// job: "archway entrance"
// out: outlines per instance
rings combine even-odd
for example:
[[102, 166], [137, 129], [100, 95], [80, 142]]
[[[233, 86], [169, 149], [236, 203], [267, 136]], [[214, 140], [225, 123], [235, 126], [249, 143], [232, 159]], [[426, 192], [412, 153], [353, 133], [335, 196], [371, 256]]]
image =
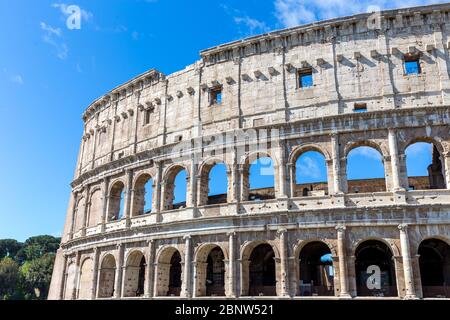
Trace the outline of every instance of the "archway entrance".
[[99, 281], [99, 287], [98, 285], [99, 290], [98, 295], [99, 298], [108, 298], [113, 297], [114, 293], [114, 288], [116, 269], [115, 257], [111, 255], [107, 255], [103, 260], [101, 266]]
[[357, 289], [357, 296], [398, 296], [397, 292], [395, 274], [395, 268], [393, 260], [393, 255], [390, 249], [387, 245], [380, 241], [374, 240], [369, 240], [360, 244], [356, 250], [355, 257], [355, 266]]
[[419, 258], [420, 272], [422, 287], [423, 297], [431, 297], [450, 298], [450, 246], [442, 240], [436, 239], [423, 240], [418, 249]]
[[181, 256], [180, 254], [177, 250], [172, 256], [170, 262], [169, 281], [168, 296], [180, 296], [181, 290], [181, 286], [182, 282], [181, 277], [182, 268], [181, 265]]
[[249, 289], [248, 296], [258, 296], [262, 295], [267, 296], [276, 296], [276, 284], [275, 261], [275, 254], [270, 244], [261, 244], [254, 248], [250, 256], [249, 273]]
[[299, 269], [300, 275], [299, 280], [299, 294], [302, 296], [334, 296], [334, 274], [333, 261], [331, 257], [331, 251], [327, 245], [319, 241], [315, 241], [308, 244], [301, 250], [299, 258]]
[[124, 289], [124, 293], [123, 293], [125, 297], [136, 297], [143, 296], [144, 294], [145, 276], [146, 262], [145, 258], [141, 252], [137, 251], [130, 254], [127, 262], [124, 283], [125, 281]]

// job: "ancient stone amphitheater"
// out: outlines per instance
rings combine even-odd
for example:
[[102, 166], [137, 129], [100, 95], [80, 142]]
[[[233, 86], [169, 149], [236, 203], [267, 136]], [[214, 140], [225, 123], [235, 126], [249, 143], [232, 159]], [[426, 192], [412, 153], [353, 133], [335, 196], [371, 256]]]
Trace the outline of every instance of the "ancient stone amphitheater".
[[[450, 298], [450, 131], [450, 4], [445, 4], [356, 15], [273, 32], [226, 44], [202, 51], [200, 60], [180, 71], [169, 75], [151, 70], [114, 89], [91, 104], [83, 114], [84, 128], [61, 247], [57, 253], [49, 299], [157, 299], [176, 296], [245, 298], [250, 296], [300, 299], [311, 298]], [[347, 180], [347, 154], [360, 146], [374, 147], [381, 155], [385, 179]], [[325, 158], [327, 181], [305, 186], [296, 183], [297, 159], [310, 150], [318, 152]], [[427, 167], [428, 177], [408, 177], [405, 153], [406, 147], [419, 142], [432, 144], [432, 163]], [[252, 189], [249, 182], [250, 169], [256, 159], [269, 157], [273, 162], [274, 188]], [[227, 194], [210, 196], [210, 171], [218, 164], [225, 164], [227, 180], [214, 183], [227, 186]], [[181, 171], [186, 173], [186, 202], [174, 203], [174, 180]], [[151, 206], [145, 200], [151, 194]]]

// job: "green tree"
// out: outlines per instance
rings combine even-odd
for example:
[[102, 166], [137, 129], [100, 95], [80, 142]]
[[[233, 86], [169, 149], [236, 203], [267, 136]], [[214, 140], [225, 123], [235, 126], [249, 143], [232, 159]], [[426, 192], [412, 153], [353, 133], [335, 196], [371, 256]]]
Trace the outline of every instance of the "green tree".
[[21, 263], [39, 258], [48, 253], [55, 253], [58, 248], [62, 239], [47, 235], [42, 236], [31, 237], [26, 240], [22, 248], [18, 252], [16, 256], [18, 261]]
[[55, 258], [55, 253], [47, 253], [40, 257], [33, 260], [25, 262], [21, 268], [21, 272], [23, 277], [23, 286], [25, 292], [26, 290], [25, 298], [30, 299], [46, 299], [48, 292], [52, 274], [53, 266]]
[[16, 297], [17, 289], [19, 285], [20, 276], [18, 263], [13, 260], [13, 259], [9, 257], [4, 257], [0, 262], [0, 299], [6, 300], [9, 299], [13, 299]]
[[10, 257], [14, 259], [15, 259], [17, 252], [23, 247], [23, 243], [16, 241], [18, 240], [10, 239], [4, 239], [0, 240], [0, 259], [4, 258], [5, 257]]

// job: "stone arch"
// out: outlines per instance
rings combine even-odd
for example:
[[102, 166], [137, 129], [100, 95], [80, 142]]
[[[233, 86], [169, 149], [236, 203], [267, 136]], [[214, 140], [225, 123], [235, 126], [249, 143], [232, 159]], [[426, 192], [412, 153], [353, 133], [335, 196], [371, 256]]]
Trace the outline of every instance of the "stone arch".
[[202, 162], [198, 170], [198, 188], [197, 186], [198, 194], [198, 205], [205, 205], [210, 203], [209, 194], [209, 182], [211, 170], [217, 165], [224, 165], [226, 170], [227, 176], [227, 198], [220, 200], [214, 203], [224, 203], [228, 201], [228, 198], [231, 194], [230, 189], [232, 185], [231, 176], [231, 169], [229, 165], [222, 159], [215, 157], [211, 157]]
[[[445, 145], [441, 139], [437, 137], [418, 136], [410, 139], [405, 142], [403, 147], [402, 152], [406, 160], [406, 152], [409, 147], [417, 143], [426, 143], [431, 144], [432, 148], [432, 163], [427, 167], [428, 177], [428, 187], [431, 189], [443, 189], [447, 188], [446, 175], [446, 165], [444, 157], [445, 151]], [[408, 167], [405, 159], [403, 164], [406, 178], [406, 182], [405, 180], [404, 183], [408, 188], [411, 186], [410, 176], [408, 172]], [[424, 189], [422, 188], [414, 188], [417, 189]]]
[[[395, 256], [391, 246], [384, 241], [367, 239], [363, 241], [360, 241], [355, 250], [355, 266], [356, 286], [357, 296], [398, 296], [396, 266], [394, 259]], [[373, 269], [374, 265], [377, 269]], [[378, 283], [378, 285], [374, 285], [374, 283]]]
[[[297, 162], [299, 158], [303, 155], [308, 152], [316, 152], [324, 157], [324, 161], [325, 169], [327, 173], [327, 181], [325, 181], [326, 187], [326, 193], [330, 194], [328, 183], [328, 181], [332, 181], [332, 177], [331, 175], [332, 169], [329, 164], [331, 163], [331, 157], [328, 150], [317, 144], [306, 144], [294, 147], [289, 156], [288, 160], [288, 164], [290, 168], [291, 172], [291, 179], [294, 179], [291, 182], [291, 193], [292, 197], [301, 196], [307, 196], [309, 191], [312, 191], [310, 186], [306, 187], [302, 187], [298, 191], [296, 187], [297, 185]], [[316, 186], [323, 190], [324, 186]]]
[[421, 279], [422, 294], [424, 298], [450, 298], [450, 247], [448, 239], [441, 237], [428, 237], [422, 240], [419, 245], [417, 251], [419, 259], [420, 281]]
[[78, 292], [78, 299], [82, 300], [91, 299], [93, 287], [93, 259], [90, 257], [86, 257], [81, 263], [79, 279]]
[[[141, 215], [146, 213], [145, 208], [146, 203], [145, 198], [147, 192], [152, 192], [152, 200], [154, 196], [154, 184], [152, 175], [146, 172], [144, 172], [136, 177], [133, 183], [133, 188], [132, 213], [132, 217]], [[151, 182], [150, 187], [148, 184]], [[153, 211], [153, 206], [152, 209]]]
[[[382, 144], [372, 140], [360, 140], [356, 141], [352, 141], [347, 143], [344, 148], [344, 156], [341, 161], [341, 171], [343, 188], [345, 192], [353, 193], [384, 192], [390, 189], [390, 179], [386, 178], [390, 176], [391, 168], [389, 164], [390, 159], [389, 152], [386, 147]], [[371, 148], [377, 151], [381, 157], [381, 160], [383, 168], [383, 178], [367, 178], [367, 177], [349, 180], [348, 176], [349, 166], [348, 160], [350, 152], [361, 147], [366, 147]], [[382, 181], [377, 181], [378, 179], [382, 179]]]
[[[260, 241], [255, 241], [247, 242], [242, 246], [240, 254], [241, 258], [241, 268], [242, 272], [241, 287], [241, 296], [264, 295], [276, 295], [280, 282], [281, 284], [280, 273], [280, 268], [279, 264], [280, 260], [280, 255], [276, 244], [262, 240]], [[264, 245], [265, 249], [260, 251], [268, 253], [261, 261], [261, 255], [252, 262], [252, 254]], [[272, 250], [274, 256], [271, 256], [270, 250]], [[273, 259], [273, 266], [271, 259]], [[267, 273], [264, 277], [265, 271]]]
[[122, 203], [124, 198], [125, 190], [125, 184], [122, 180], [118, 179], [112, 183], [109, 190], [108, 207], [108, 221], [112, 221], [120, 219], [121, 212], [123, 214], [124, 209]]
[[[279, 190], [278, 185], [278, 160], [274, 157], [270, 151], [256, 151], [246, 155], [242, 160], [240, 165], [241, 169], [241, 183], [242, 181], [241, 190], [241, 200], [245, 201], [252, 200], [249, 198], [265, 200], [266, 199], [272, 199], [276, 197], [275, 193]], [[254, 190], [250, 193], [250, 169], [252, 164], [259, 159], [263, 158], [269, 158], [271, 159], [274, 172], [273, 183], [273, 187], [268, 187], [261, 190]]]
[[68, 265], [65, 277], [64, 299], [65, 300], [71, 300], [74, 298], [73, 295], [74, 290], [76, 286], [75, 282], [77, 273], [77, 267], [75, 262], [72, 262]]
[[157, 278], [156, 284], [156, 289], [155, 291], [157, 296], [167, 296], [172, 295], [179, 296], [181, 292], [181, 288], [183, 276], [182, 274], [183, 256], [179, 250], [175, 247], [171, 246], [163, 246], [159, 251], [156, 256], [156, 272]]
[[138, 297], [144, 295], [145, 280], [145, 272], [147, 264], [145, 257], [143, 252], [139, 250], [133, 250], [127, 255], [126, 260], [125, 268], [124, 289], [123, 295], [126, 297]]
[[226, 264], [227, 254], [221, 245], [213, 243], [207, 243], [198, 247], [195, 253], [196, 277], [195, 275], [196, 287], [195, 296], [224, 296], [226, 289], [225, 287], [226, 283], [228, 268]]
[[101, 223], [101, 219], [103, 206], [103, 198], [102, 191], [100, 187], [97, 187], [91, 191], [88, 205], [88, 209], [87, 226], [90, 227], [96, 226], [97, 224]]
[[114, 290], [116, 271], [116, 260], [113, 254], [107, 253], [101, 260], [99, 281], [98, 288], [98, 298], [110, 298], [114, 296]]
[[[189, 185], [190, 173], [187, 167], [183, 164], [172, 164], [164, 170], [163, 179], [164, 188], [163, 193], [164, 197], [163, 198], [163, 206], [164, 210], [169, 210], [179, 208], [177, 207], [187, 206], [188, 197], [189, 191]], [[175, 196], [175, 180], [178, 174], [183, 171], [187, 172], [186, 173], [186, 191], [185, 189], [186, 197], [186, 203], [174, 204]]]
[[74, 215], [74, 225], [73, 232], [75, 232], [79, 231], [84, 227], [83, 223], [84, 217], [84, 212], [86, 204], [86, 198], [82, 195], [77, 201], [76, 203]]

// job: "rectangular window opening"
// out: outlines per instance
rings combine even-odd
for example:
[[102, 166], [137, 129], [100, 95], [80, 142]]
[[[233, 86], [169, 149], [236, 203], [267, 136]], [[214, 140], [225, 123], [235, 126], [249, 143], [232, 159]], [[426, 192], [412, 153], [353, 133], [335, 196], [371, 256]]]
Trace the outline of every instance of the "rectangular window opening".
[[151, 109], [146, 109], [144, 112], [144, 125], [146, 125], [150, 124], [150, 120], [152, 111]]
[[222, 102], [222, 87], [216, 87], [212, 89], [211, 89], [210, 93], [211, 101], [210, 100], [211, 105], [218, 104], [216, 105], [220, 105]]
[[355, 103], [354, 106], [354, 111], [357, 112], [366, 112], [367, 110], [367, 104], [365, 103]]
[[313, 85], [312, 69], [310, 68], [306, 69], [303, 69], [298, 71], [299, 87], [302, 88], [312, 87]]
[[405, 75], [415, 74], [419, 74], [421, 73], [420, 62], [419, 56], [415, 55], [410, 56], [410, 55], [404, 57], [404, 67]]

